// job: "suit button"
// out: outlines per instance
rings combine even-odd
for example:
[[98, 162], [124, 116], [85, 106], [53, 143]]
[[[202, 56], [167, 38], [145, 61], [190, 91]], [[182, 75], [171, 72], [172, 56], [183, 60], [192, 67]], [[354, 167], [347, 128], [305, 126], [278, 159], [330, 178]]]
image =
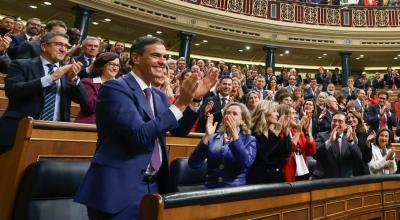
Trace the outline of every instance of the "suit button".
[[222, 164], [220, 164], [219, 167], [220, 170], [223, 170], [224, 169], [224, 165]]
[[218, 177], [218, 182], [223, 182], [223, 178], [222, 177]]

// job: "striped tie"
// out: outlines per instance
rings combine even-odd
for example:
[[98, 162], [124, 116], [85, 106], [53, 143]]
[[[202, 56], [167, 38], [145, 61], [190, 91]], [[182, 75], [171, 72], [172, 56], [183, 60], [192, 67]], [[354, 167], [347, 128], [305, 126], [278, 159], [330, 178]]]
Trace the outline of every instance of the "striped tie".
[[[55, 109], [55, 105], [57, 90], [57, 84], [54, 82], [53, 84], [45, 88], [44, 103], [44, 105], [41, 116], [40, 115], [40, 120], [51, 120], [51, 122], [54, 118]], [[50, 64], [45, 65], [49, 68], [48, 74], [50, 75], [54, 73], [54, 66], [56, 65]]]

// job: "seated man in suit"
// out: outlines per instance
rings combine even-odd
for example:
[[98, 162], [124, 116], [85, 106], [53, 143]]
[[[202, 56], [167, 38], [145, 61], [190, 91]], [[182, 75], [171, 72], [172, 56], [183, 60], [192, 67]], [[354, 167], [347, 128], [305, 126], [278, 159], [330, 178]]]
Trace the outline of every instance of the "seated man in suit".
[[81, 78], [85, 78], [89, 77], [89, 67], [94, 61], [96, 57], [99, 52], [100, 42], [98, 38], [91, 37], [87, 37], [82, 43], [82, 48], [83, 54], [74, 58], [76, 60], [82, 63], [83, 65], [82, 69], [79, 73], [78, 76]]
[[152, 88], [150, 83], [156, 78], [162, 76], [166, 63], [167, 53], [163, 41], [155, 37], [146, 36], [136, 39], [133, 43], [131, 49], [131, 61], [133, 65], [133, 70], [125, 76], [105, 82], [99, 92], [96, 105], [98, 139], [96, 151], [90, 167], [75, 197], [75, 201], [87, 205], [89, 219], [138, 219], [140, 202], [143, 196], [148, 193], [168, 193], [168, 162], [165, 139], [167, 130], [174, 135], [186, 135], [192, 127], [198, 115], [197, 110], [202, 97], [216, 82], [218, 75], [218, 68], [213, 68], [201, 81], [198, 74], [193, 74], [181, 83], [180, 94], [174, 105], [170, 105], [167, 97], [162, 91]]
[[354, 135], [352, 133], [353, 131], [350, 127], [348, 130], [346, 123], [346, 117], [344, 113], [338, 112], [332, 116], [331, 129], [328, 131], [318, 133], [316, 138], [317, 146], [317, 150], [314, 158], [318, 161], [314, 173], [314, 178], [330, 178], [349, 177], [353, 176], [353, 169], [352, 169], [354, 161], [362, 161], [362, 155], [355, 140], [353, 140]]
[[347, 81], [347, 87], [343, 87], [342, 89], [342, 93], [347, 96], [347, 100], [353, 100], [357, 98], [357, 94], [359, 89], [353, 86], [355, 82], [353, 77], [349, 77]]
[[27, 21], [25, 29], [26, 30], [24, 34], [18, 35], [14, 35], [12, 36], [12, 40], [10, 48], [8, 50], [8, 54], [10, 58], [15, 59], [17, 58], [18, 48], [23, 44], [26, 42], [39, 40], [38, 39], [40, 38], [41, 30], [41, 26], [42, 24], [40, 19], [38, 18], [32, 18]]
[[5, 82], [5, 93], [9, 100], [8, 108], [0, 119], [0, 150], [5, 151], [11, 148], [14, 143], [17, 127], [20, 119], [27, 116], [31, 116], [35, 119], [55, 121], [70, 121], [70, 115], [71, 99], [76, 102], [82, 105], [85, 103], [86, 93], [77, 76], [82, 64], [78, 62], [74, 62], [68, 65], [60, 66], [60, 61], [63, 60], [69, 47], [67, 35], [60, 33], [48, 32], [41, 40], [41, 48], [42, 52], [40, 57], [22, 60], [16, 60], [11, 63]]
[[376, 105], [371, 105], [366, 109], [365, 114], [365, 120], [367, 125], [369, 125], [371, 130], [375, 130], [376, 131], [379, 129], [386, 128], [392, 131], [392, 127], [396, 126], [395, 116], [393, 111], [391, 109], [391, 105], [389, 101], [388, 102], [389, 97], [388, 93], [381, 90], [378, 94], [378, 104]]
[[[203, 104], [200, 109], [199, 118], [199, 123], [198, 127], [197, 132], [205, 132], [206, 124], [208, 116], [207, 113], [213, 114], [214, 118], [214, 122], [218, 122], [218, 127], [222, 120], [222, 113], [223, 109], [227, 103], [231, 101], [231, 97], [230, 96], [232, 89], [232, 85], [233, 81], [231, 77], [227, 76], [222, 76], [219, 81], [218, 90], [218, 92], [216, 96], [212, 96], [207, 99]], [[211, 105], [211, 110], [207, 111], [206, 110], [207, 105]]]
[[[24, 42], [21, 46], [18, 47], [18, 50], [16, 55], [16, 59], [25, 59], [32, 58], [40, 56], [41, 50], [41, 45], [40, 47], [41, 42], [40, 39], [36, 38], [36, 39], [29, 41]], [[44, 30], [44, 34], [50, 32], [56, 32], [66, 34], [67, 30], [67, 26], [66, 25], [63, 21], [57, 20], [52, 20], [48, 22], [47, 22]]]
[[328, 96], [326, 99], [325, 104], [326, 102], [326, 108], [323, 110], [318, 119], [318, 130], [319, 132], [323, 132], [327, 131], [331, 129], [332, 116], [339, 111], [339, 106], [337, 101], [335, 97], [332, 96]]

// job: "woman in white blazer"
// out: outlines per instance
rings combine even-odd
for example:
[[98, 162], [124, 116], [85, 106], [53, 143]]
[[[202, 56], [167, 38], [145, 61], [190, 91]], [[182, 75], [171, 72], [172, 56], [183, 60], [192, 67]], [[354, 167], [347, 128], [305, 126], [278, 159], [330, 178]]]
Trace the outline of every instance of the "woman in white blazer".
[[393, 137], [391, 132], [387, 129], [380, 129], [377, 133], [375, 139], [374, 144], [372, 144], [372, 158], [368, 165], [369, 167], [370, 173], [374, 175], [379, 174], [392, 174], [397, 171], [396, 156], [393, 150], [391, 150], [391, 144]]

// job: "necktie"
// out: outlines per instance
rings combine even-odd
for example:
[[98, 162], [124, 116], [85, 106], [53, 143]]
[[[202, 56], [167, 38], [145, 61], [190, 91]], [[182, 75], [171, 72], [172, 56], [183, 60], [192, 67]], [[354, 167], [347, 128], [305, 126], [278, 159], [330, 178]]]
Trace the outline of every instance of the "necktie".
[[93, 60], [94, 59], [90, 58], [88, 60], [88, 66], [90, 66]]
[[341, 138], [338, 134], [338, 138], [337, 136], [335, 143], [336, 150], [339, 156], [340, 156], [341, 146], [340, 145], [341, 143], [340, 142]]
[[[54, 119], [56, 95], [57, 93], [57, 84], [54, 82], [53, 84], [45, 88], [44, 97], [44, 104], [42, 112], [40, 118], [40, 120], [52, 120]], [[45, 65], [49, 68], [48, 74], [50, 75], [54, 73], [54, 66], [56, 65], [50, 64]]]
[[258, 91], [260, 99], [261, 100], [263, 100], [263, 95], [262, 91]]
[[222, 101], [221, 105], [222, 109], [223, 109], [226, 103], [227, 97], [226, 99], [225, 97], [221, 99]]
[[383, 114], [381, 117], [380, 124], [380, 128], [386, 128], [386, 114]]
[[[156, 139], [154, 143], [153, 151], [151, 157], [151, 161], [150, 163], [152, 167], [155, 171], [158, 171], [161, 166], [162, 162], [161, 154], [160, 153], [161, 151], [160, 146], [157, 139]], [[146, 98], [151, 114], [153, 117], [154, 119], [154, 112], [152, 108], [151, 107], [151, 97], [152, 93], [151, 92], [151, 88], [145, 88], [144, 91]]]

